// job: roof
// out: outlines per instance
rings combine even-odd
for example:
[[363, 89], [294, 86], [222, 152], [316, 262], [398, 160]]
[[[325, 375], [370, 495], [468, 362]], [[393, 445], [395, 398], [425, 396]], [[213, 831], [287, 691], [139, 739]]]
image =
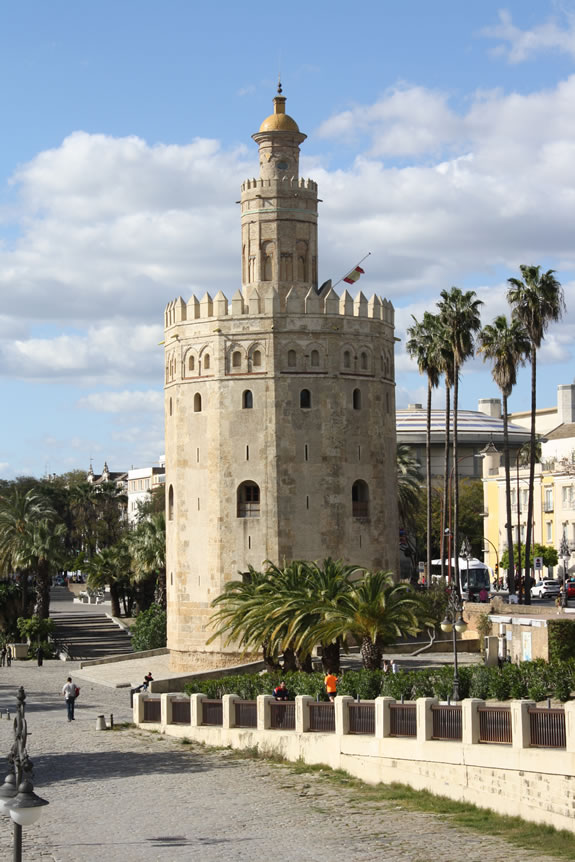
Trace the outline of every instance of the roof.
[[[458, 410], [458, 440], [503, 440], [503, 419], [490, 416], [479, 411]], [[427, 428], [427, 412], [424, 408], [416, 409], [396, 410], [396, 428], [398, 439], [401, 438], [400, 442], [424, 442]], [[445, 410], [431, 410], [431, 428], [432, 440], [443, 441], [445, 434]], [[520, 445], [530, 439], [530, 430], [512, 423], [508, 423], [509, 442]], [[451, 416], [450, 430], [453, 430], [453, 416]]]
[[299, 128], [294, 119], [285, 113], [285, 97], [279, 95], [274, 98], [274, 113], [267, 117], [262, 123], [258, 132], [280, 131], [299, 132]]
[[547, 440], [554, 439], [563, 439], [575, 437], [575, 423], [563, 423], [545, 435]]

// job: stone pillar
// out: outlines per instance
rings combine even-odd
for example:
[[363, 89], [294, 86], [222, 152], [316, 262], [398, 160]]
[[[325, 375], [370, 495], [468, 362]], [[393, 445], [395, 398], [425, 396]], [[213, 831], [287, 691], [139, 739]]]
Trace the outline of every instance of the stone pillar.
[[300, 695], [295, 696], [295, 730], [299, 733], [304, 733], [309, 731], [310, 719], [310, 703], [315, 702], [314, 698], [312, 696]]
[[479, 741], [480, 732], [478, 708], [485, 705], [485, 701], [477, 698], [468, 698], [461, 701], [462, 717], [462, 744], [477, 744]]
[[257, 731], [270, 729], [271, 723], [271, 717], [270, 702], [274, 701], [273, 696], [263, 695], [259, 695], [257, 698]]
[[144, 719], [144, 696], [140, 693], [136, 693], [133, 697], [133, 720], [136, 725], [138, 725], [142, 723]]
[[375, 738], [385, 738], [390, 736], [390, 724], [391, 714], [390, 705], [396, 702], [394, 698], [385, 696], [375, 698]]
[[426, 742], [432, 738], [433, 728], [433, 719], [431, 706], [438, 703], [437, 697], [428, 697], [424, 698], [417, 698], [416, 703], [417, 739], [418, 743]]
[[573, 701], [564, 703], [566, 736], [566, 751], [571, 753], [575, 752], [575, 702]]
[[511, 710], [512, 732], [512, 742], [513, 748], [529, 748], [530, 744], [530, 724], [529, 720], [528, 709], [535, 707], [535, 702], [528, 700], [512, 700], [510, 706]]
[[195, 693], [190, 696], [190, 725], [193, 727], [198, 727], [202, 725], [203, 719], [203, 712], [202, 703], [205, 698], [206, 700], [206, 695], [201, 693]]
[[162, 693], [160, 697], [161, 705], [161, 723], [163, 727], [172, 723], [172, 700], [173, 694]]
[[349, 704], [354, 702], [354, 698], [350, 696], [336, 696], [334, 704], [335, 716], [335, 731], [336, 735], [349, 735]]
[[241, 699], [238, 695], [232, 694], [226, 694], [222, 696], [222, 711], [223, 715], [222, 728], [227, 729], [235, 727], [235, 711], [234, 702]]

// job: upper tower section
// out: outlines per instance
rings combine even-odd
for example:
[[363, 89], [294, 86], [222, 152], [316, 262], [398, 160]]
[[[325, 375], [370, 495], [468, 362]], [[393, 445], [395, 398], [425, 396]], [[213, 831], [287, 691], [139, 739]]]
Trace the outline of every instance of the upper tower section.
[[287, 294], [293, 287], [303, 298], [312, 286], [317, 288], [317, 183], [299, 178], [299, 148], [307, 136], [300, 131], [296, 121], [285, 112], [285, 101], [280, 83], [274, 101], [274, 112], [263, 121], [258, 132], [252, 136], [259, 149], [260, 176], [243, 183], [241, 193], [242, 241], [242, 286], [247, 300], [250, 288], [256, 288], [262, 298], [276, 290], [283, 308]]

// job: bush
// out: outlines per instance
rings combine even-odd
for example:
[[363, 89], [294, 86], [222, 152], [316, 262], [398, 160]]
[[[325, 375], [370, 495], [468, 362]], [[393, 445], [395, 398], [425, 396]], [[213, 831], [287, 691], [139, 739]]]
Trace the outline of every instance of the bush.
[[557, 661], [563, 661], [575, 658], [575, 621], [571, 620], [553, 620], [547, 620], [549, 657], [550, 662]]
[[159, 649], [165, 647], [167, 638], [166, 631], [166, 612], [158, 604], [152, 604], [148, 610], [140, 612], [137, 616], [131, 629], [132, 639], [132, 645], [135, 652], [141, 651]]
[[17, 626], [20, 637], [27, 640], [31, 643], [36, 643], [43, 640], [47, 640], [50, 635], [52, 635], [55, 627], [54, 621], [50, 618], [42, 619], [39, 616], [35, 615], [30, 618], [19, 617], [17, 620]]
[[470, 697], [479, 698], [484, 700], [488, 698], [491, 678], [490, 668], [484, 667], [479, 667], [473, 675], [470, 686]]

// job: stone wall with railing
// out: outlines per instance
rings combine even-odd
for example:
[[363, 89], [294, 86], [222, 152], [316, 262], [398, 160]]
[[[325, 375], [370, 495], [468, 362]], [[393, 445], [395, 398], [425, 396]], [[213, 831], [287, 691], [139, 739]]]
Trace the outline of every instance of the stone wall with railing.
[[337, 697], [334, 703], [319, 703], [309, 696], [297, 696], [293, 702], [277, 702], [267, 695], [248, 702], [231, 693], [216, 701], [198, 693], [187, 697], [179, 693], [159, 695], [139, 694], [134, 699], [134, 722], [139, 726], [217, 746], [230, 746], [237, 749], [258, 747], [264, 753], [280, 755], [287, 759], [343, 769], [368, 783], [395, 781], [497, 811], [575, 831], [575, 702], [560, 708], [543, 708], [527, 700], [494, 705], [478, 699], [468, 699], [459, 704], [440, 703], [434, 698], [422, 698], [406, 704], [387, 697], [358, 702], [350, 697]]

